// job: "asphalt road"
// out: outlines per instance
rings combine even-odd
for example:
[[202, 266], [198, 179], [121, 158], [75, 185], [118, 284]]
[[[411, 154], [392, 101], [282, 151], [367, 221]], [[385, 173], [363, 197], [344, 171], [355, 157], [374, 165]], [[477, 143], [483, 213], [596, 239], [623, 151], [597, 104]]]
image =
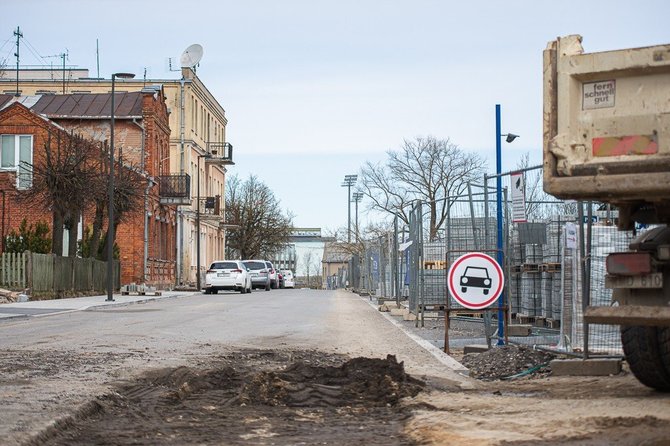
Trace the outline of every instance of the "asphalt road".
[[268, 291], [255, 290], [251, 295], [224, 291], [214, 295], [193, 294], [122, 306], [106, 306], [47, 315], [34, 309], [35, 316], [6, 320], [0, 324], [0, 404], [3, 408], [0, 436], [12, 444], [31, 439], [96, 396], [108, 392], [110, 383], [131, 379], [150, 369], [161, 367], [197, 366], [225, 353], [245, 349], [317, 350], [321, 352], [381, 358], [394, 353], [413, 376], [435, 378], [455, 387], [469, 388], [472, 381], [450, 370], [448, 357], [425, 349], [362, 298], [349, 292], [299, 289], [283, 289]]

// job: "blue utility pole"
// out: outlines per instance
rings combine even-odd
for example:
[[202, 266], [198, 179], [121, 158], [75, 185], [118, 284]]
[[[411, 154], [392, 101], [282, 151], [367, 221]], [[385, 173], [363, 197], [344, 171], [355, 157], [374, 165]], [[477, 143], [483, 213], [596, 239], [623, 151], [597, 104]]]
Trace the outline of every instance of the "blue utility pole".
[[[496, 220], [497, 222], [497, 253], [496, 260], [504, 272], [503, 261], [504, 263], [503, 244], [503, 220], [502, 197], [502, 179], [501, 175], [502, 171], [501, 160], [501, 108], [500, 104], [496, 104], [496, 190], [497, 212]], [[505, 304], [505, 295], [504, 288], [498, 300], [498, 341], [497, 345], [504, 345], [504, 313], [503, 309]]]

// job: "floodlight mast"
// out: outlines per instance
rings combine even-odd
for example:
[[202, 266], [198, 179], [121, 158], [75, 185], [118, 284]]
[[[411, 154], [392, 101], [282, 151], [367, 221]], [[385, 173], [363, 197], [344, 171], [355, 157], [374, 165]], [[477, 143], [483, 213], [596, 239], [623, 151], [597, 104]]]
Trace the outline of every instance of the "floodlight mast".
[[351, 187], [356, 183], [358, 175], [352, 174], [344, 176], [344, 181], [340, 186], [348, 188], [348, 223], [347, 227], [348, 227], [347, 237], [348, 243], [351, 243]]

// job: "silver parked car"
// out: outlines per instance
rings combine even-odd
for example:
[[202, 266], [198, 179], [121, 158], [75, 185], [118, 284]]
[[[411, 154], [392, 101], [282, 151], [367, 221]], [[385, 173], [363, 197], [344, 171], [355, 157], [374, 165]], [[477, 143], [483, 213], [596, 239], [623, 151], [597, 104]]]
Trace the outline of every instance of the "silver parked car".
[[205, 294], [215, 294], [220, 290], [233, 290], [238, 291], [243, 294], [251, 291], [252, 287], [252, 283], [251, 278], [246, 266], [240, 260], [219, 260], [212, 263], [206, 273], [205, 278]]
[[266, 261], [262, 260], [244, 260], [243, 263], [249, 271], [250, 276], [251, 278], [252, 288], [263, 288], [268, 292], [271, 288], [271, 273]]

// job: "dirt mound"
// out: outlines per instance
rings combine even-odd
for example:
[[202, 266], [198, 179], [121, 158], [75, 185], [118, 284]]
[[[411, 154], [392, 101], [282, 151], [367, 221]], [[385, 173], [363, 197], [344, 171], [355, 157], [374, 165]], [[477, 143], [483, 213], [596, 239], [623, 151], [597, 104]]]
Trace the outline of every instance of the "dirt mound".
[[398, 363], [395, 356], [388, 355], [385, 360], [369, 358], [355, 358], [338, 367], [330, 366], [313, 366], [300, 361], [279, 372], [271, 371], [259, 373], [243, 387], [240, 398], [244, 404], [261, 404], [275, 406], [283, 405], [293, 407], [355, 406], [355, 405], [380, 406], [395, 405], [403, 397], [414, 396], [421, 390], [423, 383], [405, 374], [403, 363]]
[[[534, 350], [525, 346], [504, 345], [506, 346], [495, 347], [483, 353], [471, 353], [464, 356], [461, 363], [470, 370], [470, 376], [480, 379], [489, 380], [503, 379], [529, 370], [548, 363], [557, 356], [550, 353]], [[545, 368], [538, 368], [537, 371], [546, 370]]]
[[414, 444], [402, 431], [410, 409], [408, 405], [398, 404], [403, 396], [417, 395], [424, 384], [406, 374], [403, 365], [392, 356], [382, 359], [356, 358], [348, 361], [340, 355], [332, 355], [315, 351], [280, 351], [246, 350], [227, 354], [199, 366], [156, 369], [136, 379], [116, 384], [114, 391], [89, 402], [74, 417], [60, 423], [33, 443], [43, 445], [137, 445], [191, 444], [262, 445], [328, 444], [348, 443], [381, 446]]

